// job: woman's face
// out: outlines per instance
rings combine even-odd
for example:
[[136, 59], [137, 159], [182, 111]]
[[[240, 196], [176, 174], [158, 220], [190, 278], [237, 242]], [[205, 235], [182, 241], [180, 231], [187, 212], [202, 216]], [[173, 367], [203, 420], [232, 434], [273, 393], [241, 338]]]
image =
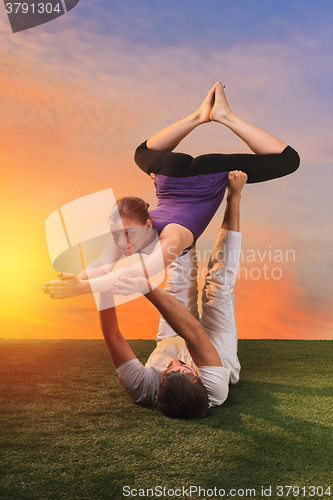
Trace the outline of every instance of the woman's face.
[[129, 256], [146, 247], [151, 242], [152, 234], [152, 223], [149, 219], [145, 225], [138, 225], [138, 223], [133, 220], [121, 218], [116, 222], [111, 220], [110, 226], [110, 230], [115, 244], [125, 256]]

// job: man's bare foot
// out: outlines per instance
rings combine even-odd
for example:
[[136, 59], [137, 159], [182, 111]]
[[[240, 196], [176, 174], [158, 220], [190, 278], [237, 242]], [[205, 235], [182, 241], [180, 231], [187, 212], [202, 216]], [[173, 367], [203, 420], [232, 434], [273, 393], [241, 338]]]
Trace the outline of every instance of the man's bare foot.
[[243, 187], [247, 181], [248, 177], [247, 174], [241, 171], [236, 170], [234, 171], [230, 171], [228, 175], [228, 185], [227, 183], [228, 190], [228, 194], [231, 195], [240, 195], [241, 192]]
[[218, 122], [223, 124], [227, 120], [231, 113], [225, 94], [224, 90], [225, 86], [220, 82], [216, 85], [214, 105], [211, 110], [210, 115], [210, 120]]
[[200, 107], [198, 111], [200, 123], [206, 123], [211, 121], [210, 116], [211, 111], [214, 104], [215, 94], [216, 88], [219, 82], [217, 82], [214, 86], [208, 93], [205, 99]]

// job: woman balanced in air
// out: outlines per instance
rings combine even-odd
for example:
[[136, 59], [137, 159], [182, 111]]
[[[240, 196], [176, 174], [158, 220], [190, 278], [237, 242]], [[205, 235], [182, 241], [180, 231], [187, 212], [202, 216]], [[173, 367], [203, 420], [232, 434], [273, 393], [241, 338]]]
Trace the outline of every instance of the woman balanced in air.
[[[135, 161], [142, 170], [154, 179], [158, 204], [155, 210], [148, 211], [148, 204], [139, 198], [123, 198], [117, 202], [117, 207], [113, 209], [109, 217], [110, 229], [113, 237], [103, 254], [108, 256], [106, 262], [101, 259], [100, 264], [108, 262], [107, 273], [93, 278], [84, 271], [78, 275], [68, 274], [59, 275], [61, 279], [45, 283], [43, 290], [53, 298], [65, 298], [84, 293], [112, 291], [113, 284], [121, 277], [144, 276], [143, 266], [139, 263], [127, 268], [111, 272], [114, 264], [122, 255], [129, 255], [148, 248], [145, 262], [151, 276], [157, 273], [166, 267], [180, 255], [193, 247], [198, 237], [202, 234], [222, 202], [226, 188], [229, 172], [237, 170], [247, 173], [249, 183], [257, 183], [285, 176], [295, 171], [299, 165], [299, 156], [295, 150], [277, 138], [240, 118], [231, 111], [224, 92], [224, 85], [218, 81], [209, 92], [199, 109], [187, 117], [160, 131], [138, 147], [135, 154]], [[172, 152], [195, 127], [212, 121], [217, 122], [227, 127], [245, 142], [254, 154], [206, 154], [194, 158], [187, 154]], [[159, 236], [159, 244], [154, 246], [156, 231]]]

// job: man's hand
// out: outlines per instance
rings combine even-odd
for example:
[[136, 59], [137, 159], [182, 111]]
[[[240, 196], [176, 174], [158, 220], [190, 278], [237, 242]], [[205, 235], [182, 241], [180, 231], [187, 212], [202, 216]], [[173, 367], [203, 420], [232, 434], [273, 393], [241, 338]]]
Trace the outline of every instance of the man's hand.
[[42, 289], [45, 294], [49, 294], [51, 299], [63, 299], [72, 297], [89, 292], [90, 286], [88, 280], [81, 280], [74, 274], [62, 273], [58, 275], [61, 279], [52, 281], [45, 283]]
[[[111, 290], [111, 292], [117, 295], [121, 295], [126, 296], [131, 295], [136, 293], [140, 293], [144, 296], [146, 294], [157, 286], [149, 281], [149, 285], [147, 280], [142, 277], [136, 277], [132, 278], [126, 277], [121, 277], [118, 282], [116, 282]], [[150, 284], [151, 289], [148, 289]]]
[[228, 191], [229, 195], [240, 195], [241, 192], [243, 187], [247, 181], [248, 177], [247, 174], [241, 171], [236, 170], [234, 171], [230, 171], [228, 175], [228, 185], [227, 183]]

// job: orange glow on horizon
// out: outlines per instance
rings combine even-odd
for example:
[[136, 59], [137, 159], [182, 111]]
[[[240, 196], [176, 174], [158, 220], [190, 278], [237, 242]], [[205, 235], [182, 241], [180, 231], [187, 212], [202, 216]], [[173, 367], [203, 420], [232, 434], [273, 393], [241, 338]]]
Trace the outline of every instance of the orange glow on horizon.
[[295, 280], [287, 266], [281, 267], [284, 276], [278, 280], [266, 280], [240, 279], [235, 287], [237, 322], [239, 338], [258, 339], [305, 339], [309, 340], [326, 339], [333, 339], [333, 334], [331, 330], [331, 312], [328, 306], [311, 306], [307, 293]]

